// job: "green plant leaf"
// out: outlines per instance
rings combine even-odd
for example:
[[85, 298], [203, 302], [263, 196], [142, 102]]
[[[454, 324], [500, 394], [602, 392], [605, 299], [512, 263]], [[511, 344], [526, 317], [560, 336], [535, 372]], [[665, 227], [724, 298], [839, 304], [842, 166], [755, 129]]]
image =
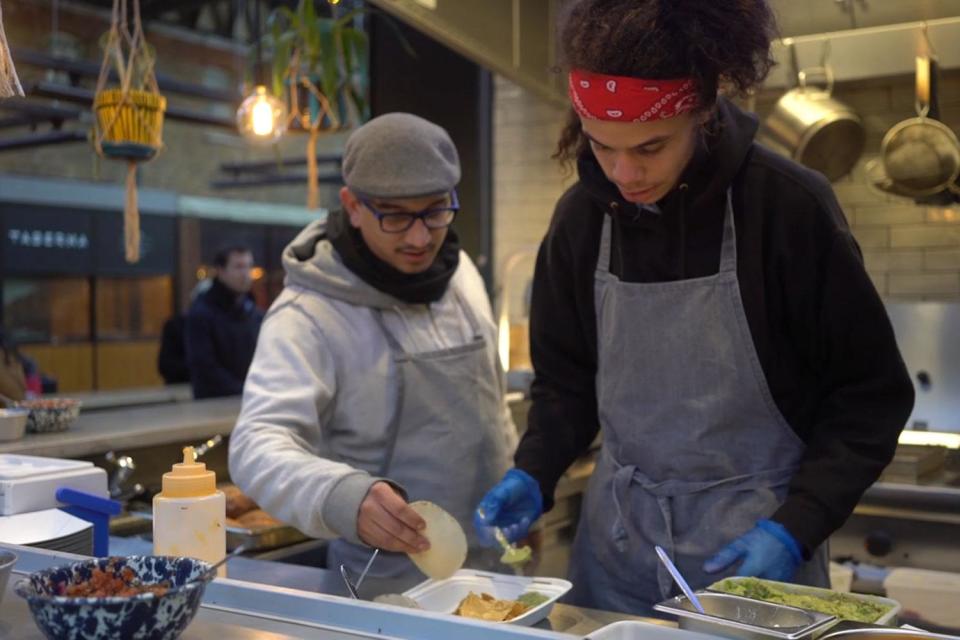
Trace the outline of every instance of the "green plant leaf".
[[317, 29], [320, 40], [320, 70], [319, 84], [322, 91], [331, 103], [331, 108], [335, 108], [336, 91], [340, 78], [340, 69], [338, 65], [339, 52], [337, 28], [334, 20], [327, 18], [322, 18], [317, 21]]
[[358, 8], [350, 11], [342, 16], [335, 19], [339, 27], [348, 27], [358, 15], [369, 13], [368, 9]]
[[347, 91], [351, 100], [354, 104], [361, 122], [364, 122], [368, 120], [370, 116], [365, 96], [352, 85], [347, 85]]
[[281, 36], [274, 51], [272, 63], [272, 82], [274, 95], [278, 96], [283, 96], [285, 92], [287, 71], [290, 65], [293, 48], [293, 34], [288, 33]]

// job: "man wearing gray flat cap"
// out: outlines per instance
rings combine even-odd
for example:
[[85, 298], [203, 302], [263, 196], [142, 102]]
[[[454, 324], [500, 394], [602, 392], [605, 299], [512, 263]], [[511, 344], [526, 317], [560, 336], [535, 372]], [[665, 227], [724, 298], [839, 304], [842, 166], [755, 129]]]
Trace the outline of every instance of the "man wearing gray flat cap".
[[406, 578], [420, 575], [406, 555], [430, 548], [422, 533], [425, 523], [407, 502], [428, 499], [452, 514], [468, 534], [471, 550], [467, 564], [487, 567], [490, 559], [472, 537], [471, 512], [485, 490], [509, 468], [517, 437], [504, 396], [503, 374], [497, 355], [496, 327], [481, 277], [450, 227], [460, 210], [455, 187], [462, 177], [456, 148], [445, 129], [412, 114], [392, 113], [376, 117], [349, 135], [344, 152], [341, 210], [307, 226], [282, 254], [287, 285], [264, 319], [254, 360], [246, 380], [242, 411], [230, 440], [230, 477], [265, 510], [313, 537], [332, 539], [327, 552], [327, 567], [346, 566], [356, 580], [375, 547], [381, 551], [368, 576]]

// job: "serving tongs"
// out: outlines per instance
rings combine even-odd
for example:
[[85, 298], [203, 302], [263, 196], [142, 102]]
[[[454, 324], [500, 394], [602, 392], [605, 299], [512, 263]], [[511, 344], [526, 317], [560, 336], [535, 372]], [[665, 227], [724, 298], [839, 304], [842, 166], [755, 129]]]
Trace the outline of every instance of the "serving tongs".
[[379, 553], [379, 549], [375, 548], [361, 574], [355, 583], [351, 582], [348, 571], [345, 564], [340, 564], [340, 572], [344, 582], [352, 598], [360, 600], [359, 589], [369, 570]]

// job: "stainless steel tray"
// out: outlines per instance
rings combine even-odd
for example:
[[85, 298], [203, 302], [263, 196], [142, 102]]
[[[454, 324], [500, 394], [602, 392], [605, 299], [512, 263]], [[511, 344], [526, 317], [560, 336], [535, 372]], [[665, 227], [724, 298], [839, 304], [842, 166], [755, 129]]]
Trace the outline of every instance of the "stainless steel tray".
[[821, 640], [957, 640], [958, 636], [954, 636], [934, 633], [913, 629], [890, 629], [865, 628], [861, 629], [848, 629], [840, 631], [832, 631], [822, 636]]
[[799, 640], [810, 638], [837, 622], [837, 617], [812, 611], [726, 594], [698, 591], [697, 596], [706, 612], [701, 614], [685, 596], [678, 596], [654, 605], [655, 610], [677, 616], [680, 628], [744, 640], [753, 640], [773, 638], [783, 640]]
[[[249, 551], [266, 550], [287, 546], [311, 539], [296, 528], [289, 525], [281, 525], [257, 528], [236, 527], [227, 525], [226, 530], [226, 540], [227, 550], [231, 551], [242, 544]], [[133, 515], [152, 521], [152, 510], [138, 510], [129, 512]]]

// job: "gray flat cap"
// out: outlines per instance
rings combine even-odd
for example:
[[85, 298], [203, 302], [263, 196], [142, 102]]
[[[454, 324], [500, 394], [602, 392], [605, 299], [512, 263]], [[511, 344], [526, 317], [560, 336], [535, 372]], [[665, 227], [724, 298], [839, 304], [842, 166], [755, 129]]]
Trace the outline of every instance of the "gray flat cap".
[[413, 114], [396, 112], [377, 116], [350, 134], [345, 146], [342, 173], [345, 184], [353, 191], [367, 197], [393, 198], [416, 197], [450, 191], [459, 183], [461, 175], [458, 153], [448, 133], [441, 127]]

